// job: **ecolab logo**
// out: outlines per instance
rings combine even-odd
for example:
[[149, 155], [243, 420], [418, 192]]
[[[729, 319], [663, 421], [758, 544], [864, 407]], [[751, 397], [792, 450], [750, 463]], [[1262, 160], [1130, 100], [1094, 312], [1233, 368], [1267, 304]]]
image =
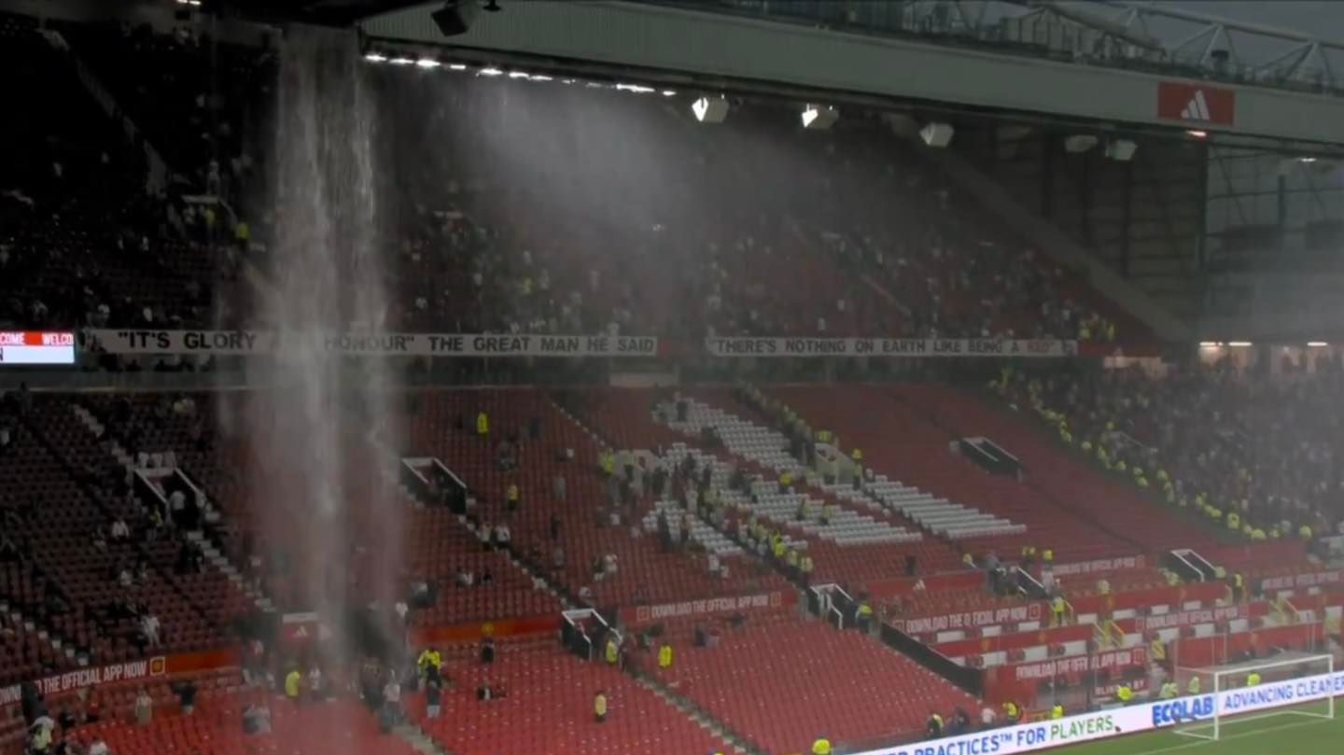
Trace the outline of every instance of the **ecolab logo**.
[[1180, 699], [1152, 706], [1152, 722], [1155, 727], [1187, 721], [1192, 721], [1210, 717], [1214, 714], [1214, 698], [1211, 694], [1197, 697]]

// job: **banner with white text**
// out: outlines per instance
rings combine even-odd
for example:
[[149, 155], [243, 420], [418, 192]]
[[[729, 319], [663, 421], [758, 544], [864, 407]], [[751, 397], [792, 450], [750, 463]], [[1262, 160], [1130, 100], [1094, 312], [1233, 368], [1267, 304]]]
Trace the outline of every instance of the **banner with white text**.
[[[32, 680], [37, 692], [50, 700], [81, 689], [144, 683], [151, 680], [169, 678], [173, 675], [215, 670], [238, 665], [238, 653], [234, 648], [137, 659], [102, 666], [75, 669]], [[0, 688], [0, 710], [21, 703], [22, 689], [20, 683]]]
[[279, 334], [260, 331], [152, 330], [91, 329], [84, 332], [104, 352], [119, 355], [207, 355], [230, 356], [264, 355], [303, 349], [350, 356], [489, 357], [651, 357], [658, 354], [659, 340], [654, 337], [643, 336], [502, 334], [363, 333], [297, 334]]
[[1039, 601], [1028, 604], [945, 614], [896, 619], [891, 621], [892, 626], [908, 635], [921, 635], [953, 630], [976, 629], [987, 626], [1011, 624], [1042, 620], [1042, 605]]
[[1344, 570], [1335, 569], [1276, 577], [1266, 578], [1261, 581], [1261, 590], [1265, 592], [1322, 586], [1327, 585], [1337, 584], [1344, 580]]
[[[1156, 615], [1136, 617], [1133, 621], [1136, 630], [1141, 633], [1145, 631], [1184, 627], [1200, 624], [1213, 624], [1252, 617], [1252, 606], [1244, 605], [1218, 606]], [[1259, 603], [1263, 610], [1267, 610], [1267, 603]]]
[[831, 357], [974, 358], [1062, 358], [1078, 356], [1078, 341], [1047, 339], [1023, 340], [1001, 339], [911, 339], [865, 338], [712, 337], [705, 340], [706, 350], [715, 357], [743, 358], [748, 357], [791, 357], [820, 358]]
[[1120, 707], [1053, 720], [1028, 723], [917, 743], [864, 751], [857, 755], [1015, 755], [1170, 727], [1177, 724], [1211, 720], [1214, 715], [1230, 716], [1282, 707], [1344, 695], [1344, 672], [1336, 672], [1256, 687]]
[[641, 624], [682, 617], [702, 617], [752, 611], [777, 609], [794, 605], [797, 598], [796, 592], [775, 592], [750, 595], [727, 596], [674, 603], [625, 607], [619, 611], [622, 623]]
[[1141, 569], [1145, 567], [1146, 560], [1144, 555], [1100, 559], [1084, 562], [1076, 562], [1051, 565], [1050, 570], [1057, 577], [1124, 570]]

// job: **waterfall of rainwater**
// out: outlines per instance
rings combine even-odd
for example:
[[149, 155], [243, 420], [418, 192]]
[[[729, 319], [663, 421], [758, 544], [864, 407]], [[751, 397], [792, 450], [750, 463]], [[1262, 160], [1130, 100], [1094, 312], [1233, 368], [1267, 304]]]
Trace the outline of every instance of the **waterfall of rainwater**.
[[[241, 413], [244, 434], [253, 450], [247, 489], [254, 520], [262, 524], [264, 556], [283, 574], [290, 606], [317, 612], [327, 626], [338, 627], [350, 610], [379, 598], [386, 607], [400, 574], [402, 508], [382, 476], [369, 437], [373, 432], [394, 448], [399, 446], [387, 359], [342, 357], [325, 348], [328, 335], [358, 330], [373, 336], [383, 332], [387, 294], [374, 186], [374, 105], [353, 34], [291, 27], [282, 46], [273, 161], [275, 236], [265, 262], [271, 287], [259, 305], [260, 320], [279, 337], [275, 356], [250, 361], [250, 383], [260, 386]], [[352, 650], [339, 630], [325, 640], [323, 655], [340, 662], [349, 661]]]

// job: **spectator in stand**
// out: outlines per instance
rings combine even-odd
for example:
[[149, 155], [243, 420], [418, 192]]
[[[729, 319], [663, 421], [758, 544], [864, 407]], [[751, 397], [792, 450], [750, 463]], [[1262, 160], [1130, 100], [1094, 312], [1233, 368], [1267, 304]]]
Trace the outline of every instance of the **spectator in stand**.
[[426, 682], [426, 714], [428, 719], [438, 719], [441, 710], [442, 682], [437, 675]]
[[303, 687], [303, 674], [299, 668], [295, 665], [286, 675], [284, 681], [284, 691], [286, 698], [297, 706], [301, 702]]
[[494, 530], [493, 541], [496, 548], [501, 549], [507, 548], [511, 542], [511, 531], [507, 525], [502, 523], [495, 526]]
[[1151, 494], [1170, 505], [1191, 510], [1222, 530], [1236, 529], [1242, 538], [1257, 541], [1332, 530], [1344, 517], [1332, 502], [1344, 488], [1334, 470], [1341, 423], [1329, 407], [1344, 382], [1344, 373], [1330, 360], [1312, 373], [1277, 376], [1266, 370], [1237, 370], [1228, 363], [1173, 367], [1165, 377], [1152, 377], [1138, 370], [1106, 370], [1099, 376], [1061, 374], [1035, 379], [1014, 371], [1006, 371], [995, 386], [1007, 399], [1029, 407], [1062, 435], [1076, 438], [1080, 449], [1107, 470], [1128, 475], [1141, 489], [1151, 484]]
[[402, 720], [403, 712], [401, 706], [401, 685], [395, 670], [388, 670], [388, 680], [383, 689], [384, 704], [385, 708], [384, 721], [394, 725]]
[[244, 684], [250, 687], [262, 686], [265, 678], [266, 652], [265, 645], [260, 639], [254, 638], [248, 642], [243, 661], [243, 674]]
[[248, 735], [256, 735], [267, 734], [271, 732], [270, 711], [265, 705], [257, 704], [250, 704], [243, 712], [243, 732]]
[[0, 563], [9, 563], [16, 562], [20, 559], [18, 547], [8, 533], [0, 533]]
[[190, 716], [194, 713], [196, 697], [198, 689], [194, 681], [187, 679], [174, 685], [174, 691], [178, 697], [182, 714], [185, 716]]
[[494, 663], [496, 655], [496, 648], [494, 639], [491, 637], [486, 637], [482, 642], [479, 655], [480, 661], [483, 665], [489, 665]]
[[174, 567], [174, 571], [176, 575], [200, 574], [203, 569], [203, 555], [198, 547], [189, 541], [183, 541], [179, 548]]
[[944, 721], [942, 716], [936, 711], [931, 711], [926, 721], [925, 734], [928, 739], [937, 739], [943, 735], [944, 727]]
[[463, 567], [459, 567], [456, 573], [456, 578], [457, 584], [461, 587], [472, 587], [475, 583], [475, 577], [473, 572]]
[[510, 482], [506, 490], [506, 509], [510, 516], [516, 514], [520, 505], [520, 489], [516, 482]]
[[160, 647], [162, 643], [160, 634], [161, 628], [161, 623], [157, 616], [151, 613], [146, 612], [141, 618], [140, 623], [141, 634], [147, 647], [151, 649]]
[[134, 715], [137, 725], [142, 726], [147, 726], [151, 723], [152, 716], [153, 700], [149, 694], [147, 687], [141, 686], [134, 704]]
[[600, 724], [605, 722], [608, 712], [608, 701], [607, 696], [604, 690], [598, 690], [594, 697], [594, 707], [595, 721]]
[[42, 716], [29, 728], [28, 745], [28, 750], [35, 755], [39, 755], [51, 752], [55, 722], [47, 716]]
[[327, 695], [323, 675], [319, 666], [315, 664], [307, 672], [306, 689], [310, 700], [314, 702], [320, 702], [325, 700]]

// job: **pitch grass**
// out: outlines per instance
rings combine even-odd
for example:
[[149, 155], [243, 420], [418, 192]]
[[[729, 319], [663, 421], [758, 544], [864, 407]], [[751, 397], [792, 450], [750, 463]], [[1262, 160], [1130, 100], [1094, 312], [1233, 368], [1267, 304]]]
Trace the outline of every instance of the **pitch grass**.
[[1344, 700], [1336, 700], [1336, 719], [1297, 715], [1292, 711], [1306, 711], [1322, 714], [1327, 710], [1321, 703], [1288, 709], [1240, 721], [1234, 719], [1223, 721], [1220, 731], [1221, 739], [1217, 742], [1175, 734], [1168, 730], [1066, 747], [1051, 751], [1051, 755], [1156, 755], [1164, 753], [1179, 753], [1187, 755], [1325, 755], [1344, 752]]

